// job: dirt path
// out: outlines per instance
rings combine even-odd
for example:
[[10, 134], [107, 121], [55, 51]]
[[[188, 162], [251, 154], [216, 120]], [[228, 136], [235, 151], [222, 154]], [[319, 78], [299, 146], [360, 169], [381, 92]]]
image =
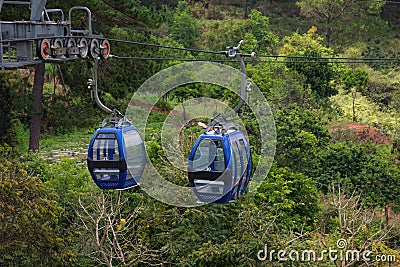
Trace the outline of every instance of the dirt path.
[[333, 134], [333, 138], [334, 138], [340, 141], [342, 140], [346, 140], [350, 139], [361, 142], [364, 141], [370, 141], [375, 144], [393, 144], [393, 141], [388, 137], [369, 125], [349, 122], [336, 122], [329, 126], [329, 132]]

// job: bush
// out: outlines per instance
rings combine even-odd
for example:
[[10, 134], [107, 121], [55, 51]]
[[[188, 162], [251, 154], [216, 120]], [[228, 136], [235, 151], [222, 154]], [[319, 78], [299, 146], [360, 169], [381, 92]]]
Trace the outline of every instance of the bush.
[[378, 206], [382, 207], [393, 202], [396, 205], [400, 205], [399, 197], [400, 191], [400, 171], [394, 162], [392, 157], [386, 153], [380, 151], [380, 147], [369, 143], [340, 142], [331, 144], [319, 153], [319, 158], [312, 175], [317, 179], [319, 187], [324, 193], [328, 192], [328, 188], [333, 184], [340, 185], [345, 192], [350, 195], [354, 192], [361, 194], [363, 204], [367, 206]]
[[58, 221], [61, 216], [61, 208], [55, 200], [55, 196], [49, 188], [42, 183], [39, 179], [33, 176], [29, 176], [24, 165], [15, 161], [10, 161], [3, 159], [0, 163], [0, 188], [2, 192], [0, 195], [0, 217], [3, 221], [0, 225], [0, 265], [5, 266], [36, 266], [40, 265], [57, 266], [71, 265], [74, 260], [72, 254], [65, 245], [57, 225]]
[[[310, 29], [307, 34], [301, 35], [296, 33], [283, 39], [283, 46], [280, 52], [286, 55], [295, 57], [290, 57], [286, 59], [286, 66], [291, 69], [295, 70], [300, 74], [304, 75], [305, 79], [305, 86], [309, 86], [317, 98], [323, 100], [338, 93], [336, 88], [335, 79], [337, 75], [337, 70], [335, 66], [322, 57], [329, 57], [333, 56], [333, 50], [327, 48], [322, 44], [323, 39]], [[310, 57], [310, 59], [302, 58], [301, 57]], [[298, 58], [295, 56], [301, 56]]]
[[292, 172], [288, 168], [276, 167], [275, 165], [269, 173], [268, 176], [257, 190], [256, 200], [260, 203], [266, 203], [269, 207], [269, 213], [276, 216], [276, 222], [279, 227], [283, 229], [292, 229], [301, 231], [301, 229], [311, 230], [313, 228], [316, 221], [319, 210], [318, 205], [318, 195], [316, 186], [314, 180], [301, 173]]
[[322, 122], [318, 115], [314, 112], [300, 107], [296, 105], [291, 105], [283, 110], [277, 112], [275, 121], [277, 134], [277, 143], [275, 160], [280, 167], [288, 167], [292, 170], [299, 172], [307, 172], [308, 169], [312, 169], [315, 163], [317, 152], [327, 144], [329, 140], [329, 134], [326, 127]]

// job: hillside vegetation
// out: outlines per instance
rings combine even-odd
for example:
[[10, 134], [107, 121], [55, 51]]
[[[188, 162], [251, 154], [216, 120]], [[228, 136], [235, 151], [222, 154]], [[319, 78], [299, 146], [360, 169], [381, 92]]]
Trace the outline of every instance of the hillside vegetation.
[[[99, 74], [100, 97], [106, 105], [124, 111], [140, 85], [159, 71], [187, 60], [227, 60], [224, 56], [168, 47], [190, 48], [198, 50], [221, 51], [244, 40], [241, 53], [255, 52], [258, 56], [247, 62], [247, 75], [268, 101], [275, 119], [276, 135], [276, 152], [271, 169], [255, 193], [244, 194], [241, 199], [222, 205], [209, 205], [193, 208], [175, 207], [158, 201], [139, 188], [122, 191], [102, 191], [95, 186], [86, 167], [86, 150], [92, 134], [106, 115], [95, 104], [87, 87], [87, 79], [91, 77], [93, 62], [81, 60], [54, 65], [46, 63], [40, 146], [38, 151], [28, 153], [29, 132], [32, 98], [33, 68], [0, 72], [1, 95], [0, 106], [2, 113], [0, 143], [0, 266], [347, 266], [364, 266], [366, 261], [324, 257], [319, 260], [282, 260], [277, 252], [281, 250], [309, 251], [338, 250], [345, 252], [349, 250], [368, 251], [371, 265], [382, 266], [398, 266], [400, 261], [400, 129], [399, 23], [400, 1], [308, 0], [295, 1], [255, 0], [234, 1], [214, 0], [181, 1], [113, 0], [57, 0], [47, 2], [47, 8], [61, 8], [66, 12], [71, 6], [87, 6], [93, 12], [93, 25], [95, 33], [108, 38], [142, 43], [136, 44], [111, 41], [113, 55], [127, 58], [112, 57], [100, 63]], [[237, 96], [219, 86], [194, 83], [176, 88], [160, 99], [152, 110], [146, 125], [146, 151], [157, 171], [174, 183], [188, 186], [186, 174], [172, 167], [162, 146], [161, 133], [164, 121], [173, 109], [184, 108], [183, 102], [200, 96], [217, 99], [232, 107], [238, 102]], [[238, 114], [247, 130], [254, 162], [258, 162], [261, 153], [260, 132], [255, 115], [246, 105]], [[179, 134], [186, 137], [182, 145], [182, 154], [187, 154], [201, 130], [194, 120], [186, 124]], [[2, 10], [1, 20], [8, 20], [27, 15], [18, 9]], [[144, 103], [138, 103], [137, 109], [147, 108]], [[225, 63], [239, 70], [239, 64]], [[338, 242], [345, 240], [345, 248]]]

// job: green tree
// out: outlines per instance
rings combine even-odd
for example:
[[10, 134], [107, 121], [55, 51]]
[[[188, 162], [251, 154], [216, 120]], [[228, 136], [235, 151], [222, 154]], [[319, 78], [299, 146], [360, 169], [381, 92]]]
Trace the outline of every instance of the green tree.
[[183, 47], [194, 48], [196, 45], [196, 43], [199, 36], [199, 28], [198, 23], [194, 17], [193, 18], [192, 12], [186, 1], [179, 1], [178, 6], [175, 11], [172, 24], [170, 26], [170, 33], [172, 38], [185, 46]]
[[332, 34], [336, 31], [341, 24], [346, 22], [346, 19], [353, 17], [359, 18], [371, 14], [378, 14], [385, 3], [380, 1], [370, 0], [366, 1], [350, 0], [303, 0], [295, 2], [300, 8], [303, 15], [316, 21], [324, 31], [325, 39], [327, 47], [329, 47], [331, 43]]
[[279, 167], [289, 167], [292, 171], [301, 172], [305, 172], [309, 169], [312, 169], [317, 159], [317, 154], [320, 149], [327, 145], [329, 138], [329, 134], [325, 125], [323, 124], [319, 115], [312, 111], [302, 108], [295, 104], [293, 104], [284, 109], [278, 111], [275, 117], [275, 121], [277, 136], [277, 142], [275, 160]]
[[[246, 23], [247, 27], [245, 29], [247, 33], [251, 33], [257, 42], [258, 46], [257, 52], [263, 52], [270, 50], [272, 46], [276, 44], [278, 40], [277, 36], [270, 31], [270, 26], [269, 19], [261, 14], [262, 13], [254, 9], [249, 15], [248, 23]], [[251, 52], [255, 52], [257, 51], [249, 51]], [[245, 41], [246, 43], [246, 38]]]
[[269, 212], [276, 215], [276, 223], [283, 229], [290, 229], [300, 231], [302, 229], [310, 230], [314, 228], [319, 210], [318, 205], [318, 192], [314, 180], [301, 173], [292, 172], [288, 167], [278, 167], [274, 166], [271, 170], [266, 178], [257, 190], [256, 198], [258, 202], [263, 202], [268, 204], [270, 209]]
[[14, 119], [13, 115], [13, 108], [14, 110], [13, 104], [14, 100], [13, 93], [12, 89], [9, 83], [6, 79], [4, 74], [2, 72], [0, 75], [0, 90], [1, 94], [0, 103], [0, 107], [2, 118], [0, 121], [0, 144], [7, 144], [11, 146], [16, 146], [16, 131], [13, 119]]
[[368, 70], [369, 77], [368, 82], [368, 90], [364, 90], [362, 94], [366, 96], [374, 102], [379, 104], [385, 107], [394, 108], [400, 111], [400, 93], [397, 89], [398, 85], [398, 82], [396, 78], [392, 77], [391, 73], [383, 73], [379, 71]]
[[259, 64], [247, 64], [247, 74], [251, 79], [261, 90], [271, 106], [275, 107], [278, 109], [283, 109], [292, 104], [296, 104], [302, 107], [309, 107], [313, 105], [314, 101], [311, 89], [304, 85], [305, 81], [305, 77], [294, 70], [289, 69], [283, 64], [257, 63]]
[[226, 48], [228, 46], [236, 46], [240, 40], [244, 40], [244, 44], [241, 51], [246, 53], [257, 52], [268, 52], [272, 51], [274, 46], [278, 42], [278, 38], [271, 29], [269, 19], [256, 10], [252, 10], [249, 15], [249, 18], [245, 20], [220, 20], [203, 22], [202, 25], [201, 37], [199, 41], [201, 40], [201, 47], [208, 50], [214, 50], [219, 51]]
[[337, 68], [326, 59], [323, 57], [328, 57], [333, 56], [333, 50], [327, 48], [322, 45], [322, 38], [318, 36], [312, 27], [307, 33], [302, 35], [295, 33], [291, 36], [285, 37], [283, 40], [283, 46], [280, 53], [293, 57], [286, 58], [286, 66], [291, 69], [295, 70], [299, 73], [305, 76], [305, 86], [309, 86], [317, 100], [324, 101], [329, 97], [338, 93], [336, 87], [335, 80], [337, 73]]
[[19, 142], [17, 127], [23, 129], [25, 126], [29, 126], [31, 109], [31, 91], [32, 87], [29, 83], [29, 74], [25, 71], [14, 71], [12, 72], [4, 72], [0, 74], [0, 108], [2, 116], [0, 123], [0, 144], [6, 144], [12, 147], [16, 151], [15, 149], [21, 149], [19, 152], [26, 152], [27, 148], [22, 149]]
[[369, 74], [364, 70], [360, 68], [357, 68], [353, 69], [348, 69], [348, 70], [344, 72], [343, 77], [342, 79], [344, 88], [347, 93], [351, 92], [352, 100], [353, 122], [357, 122], [356, 112], [355, 101], [357, 94], [357, 92], [363, 93], [368, 83], [369, 79]]

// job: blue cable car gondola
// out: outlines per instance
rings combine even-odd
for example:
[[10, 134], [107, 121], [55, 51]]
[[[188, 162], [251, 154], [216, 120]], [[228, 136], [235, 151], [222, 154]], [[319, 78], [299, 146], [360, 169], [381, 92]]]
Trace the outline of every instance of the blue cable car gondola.
[[[102, 189], [126, 189], [138, 185], [143, 173], [145, 167], [146, 157], [144, 142], [139, 133], [136, 127], [133, 126], [129, 120], [124, 117], [116, 109], [112, 110], [105, 106], [99, 99], [97, 85], [97, 72], [99, 59], [95, 59], [95, 63], [93, 69], [93, 79], [88, 82], [89, 88], [93, 88], [93, 95], [97, 104], [101, 109], [110, 114], [110, 117], [105, 119], [100, 125], [100, 128], [96, 130], [90, 142], [88, 150], [87, 166], [92, 178], [98, 187]], [[112, 126], [105, 126], [110, 123]]]
[[90, 142], [87, 161], [89, 170], [92, 177], [97, 186], [102, 189], [126, 189], [138, 185], [140, 179], [143, 173], [145, 165], [145, 149], [143, 141], [137, 129], [131, 125], [119, 127], [117, 126], [111, 126], [97, 129]]
[[[218, 114], [209, 124], [203, 134], [198, 137], [192, 149], [189, 157], [188, 176], [190, 184], [199, 201], [207, 203], [224, 203], [239, 198], [245, 191], [250, 180], [252, 164], [249, 143], [241, 131], [233, 124], [226, 121], [226, 119], [236, 113], [244, 104], [248, 99], [248, 84], [246, 76], [242, 75], [240, 94], [240, 100], [236, 107], [227, 114]], [[236, 58], [240, 65], [244, 75], [246, 72], [245, 64], [241, 54], [237, 53], [243, 41], [241, 41], [237, 47], [227, 47], [226, 56], [230, 58]], [[254, 53], [248, 56], [254, 57]]]
[[227, 131], [224, 133], [219, 128], [205, 133], [199, 136], [192, 149], [189, 158], [188, 176], [190, 184], [199, 200], [206, 203], [224, 203], [239, 198], [246, 190], [251, 174], [251, 154], [248, 142], [242, 132], [236, 129]]

